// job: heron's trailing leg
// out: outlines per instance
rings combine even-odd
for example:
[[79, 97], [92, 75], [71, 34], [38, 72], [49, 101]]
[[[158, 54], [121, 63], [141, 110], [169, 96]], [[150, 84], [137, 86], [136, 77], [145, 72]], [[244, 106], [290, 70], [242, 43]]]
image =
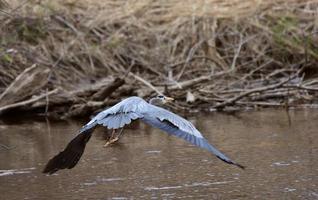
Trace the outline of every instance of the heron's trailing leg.
[[115, 129], [112, 129], [112, 132], [110, 137], [106, 142], [104, 145], [104, 147], [108, 146], [110, 143], [110, 142], [114, 137], [115, 133]]
[[115, 133], [115, 129], [113, 129], [112, 134], [109, 140], [105, 143], [104, 147], [110, 146], [109, 145], [114, 143], [117, 142], [122, 134], [123, 130], [123, 128], [122, 128], [117, 136]]
[[117, 136], [118, 140], [119, 139], [123, 132], [124, 128], [121, 128], [121, 129], [118, 135]]

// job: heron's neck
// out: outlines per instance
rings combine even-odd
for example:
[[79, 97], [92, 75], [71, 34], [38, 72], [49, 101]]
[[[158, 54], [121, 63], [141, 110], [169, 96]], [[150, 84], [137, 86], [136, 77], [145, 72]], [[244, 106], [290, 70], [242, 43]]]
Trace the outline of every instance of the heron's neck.
[[149, 100], [149, 104], [160, 106], [162, 105], [161, 100], [160, 100], [156, 98], [152, 98]]

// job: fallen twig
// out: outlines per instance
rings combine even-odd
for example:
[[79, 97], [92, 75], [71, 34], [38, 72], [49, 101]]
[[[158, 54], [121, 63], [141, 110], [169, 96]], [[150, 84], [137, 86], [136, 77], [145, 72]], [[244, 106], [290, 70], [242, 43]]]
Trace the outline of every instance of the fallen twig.
[[0, 108], [0, 115], [2, 115], [8, 111], [12, 109], [17, 108], [24, 106], [26, 106], [39, 100], [43, 98], [46, 98], [47, 95], [51, 95], [56, 93], [60, 90], [57, 89], [55, 89], [51, 91], [46, 93], [32, 98], [28, 100], [23, 101], [16, 103], [11, 104], [1, 107]]
[[139, 76], [136, 75], [131, 72], [130, 72], [127, 74], [133, 77], [137, 80], [141, 82], [145, 85], [147, 86], [158, 94], [161, 95], [163, 95], [163, 93], [154, 86], [148, 81], [144, 79]]
[[318, 90], [317, 86], [315, 89], [315, 87], [311, 87], [300, 85], [293, 85], [290, 84], [282, 86], [285, 88], [291, 88], [303, 90], [315, 92], [317, 92]]
[[233, 71], [231, 70], [227, 70], [229, 71], [224, 71], [209, 75], [202, 76], [200, 77], [185, 81], [181, 82], [180, 81], [177, 85], [169, 86], [168, 88], [169, 90], [184, 89], [188, 87], [192, 86], [196, 84], [201, 83], [205, 81], [212, 80], [210, 79], [214, 78], [228, 74]]
[[277, 88], [283, 85], [289, 81], [296, 76], [292, 76], [294, 77], [288, 78], [286, 80], [279, 82], [279, 83], [264, 87], [256, 88], [248, 90], [230, 99], [218, 104], [212, 108], [214, 108], [220, 110], [224, 108], [226, 106], [232, 105], [237, 101], [245, 97], [250, 95], [251, 94], [259, 92], [267, 91], [268, 90], [272, 90]]
[[91, 98], [91, 100], [95, 101], [99, 101], [103, 100], [107, 97], [108, 97], [116, 90], [124, 84], [125, 84], [125, 80], [124, 79], [116, 78], [111, 84], [104, 88], [102, 88], [94, 94]]
[[27, 68], [14, 79], [14, 80], [6, 89], [0, 96], [0, 106], [3, 106], [17, 102], [30, 96], [31, 96], [38, 91], [44, 86], [46, 85], [48, 81], [47, 78], [50, 71], [50, 69], [46, 67], [38, 66], [35, 64], [31, 65], [33, 66]]

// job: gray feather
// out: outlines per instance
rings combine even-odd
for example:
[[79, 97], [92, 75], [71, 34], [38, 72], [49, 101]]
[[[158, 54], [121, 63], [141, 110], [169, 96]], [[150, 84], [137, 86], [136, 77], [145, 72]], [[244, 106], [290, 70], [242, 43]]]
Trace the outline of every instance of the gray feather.
[[207, 150], [223, 161], [230, 164], [233, 164], [241, 168], [245, 168], [243, 166], [239, 164], [234, 162], [218, 150], [208, 142], [205, 138], [201, 137], [196, 137], [196, 136], [183, 131], [169, 121], [161, 121], [158, 119], [154, 117], [145, 117], [141, 120], [143, 121], [150, 125], [158, 128], [168, 133], [169, 134], [176, 136], [185, 140], [192, 144]]

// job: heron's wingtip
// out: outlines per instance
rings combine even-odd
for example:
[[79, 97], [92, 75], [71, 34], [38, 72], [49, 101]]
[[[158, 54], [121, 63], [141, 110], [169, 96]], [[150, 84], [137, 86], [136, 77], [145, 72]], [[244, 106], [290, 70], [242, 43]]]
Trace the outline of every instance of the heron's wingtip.
[[74, 167], [77, 164], [81, 157], [85, 149], [86, 144], [89, 140], [92, 134], [91, 130], [86, 131], [88, 132], [78, 134], [73, 140], [71, 140], [64, 150], [55, 156], [51, 159], [49, 161], [43, 170], [42, 173], [48, 174], [50, 175], [62, 169], [70, 169]]
[[243, 170], [247, 169], [245, 168], [247, 167], [237, 163], [233, 163], [234, 165], [242, 169]]
[[60, 169], [51, 169], [46, 166], [42, 171], [42, 173], [50, 175], [54, 174], [55, 172], [59, 170]]
[[225, 162], [229, 164], [234, 165], [244, 170], [246, 169], [246, 167], [238, 163], [234, 162], [231, 160], [227, 158], [226, 160], [224, 157], [217, 156], [218, 158]]

